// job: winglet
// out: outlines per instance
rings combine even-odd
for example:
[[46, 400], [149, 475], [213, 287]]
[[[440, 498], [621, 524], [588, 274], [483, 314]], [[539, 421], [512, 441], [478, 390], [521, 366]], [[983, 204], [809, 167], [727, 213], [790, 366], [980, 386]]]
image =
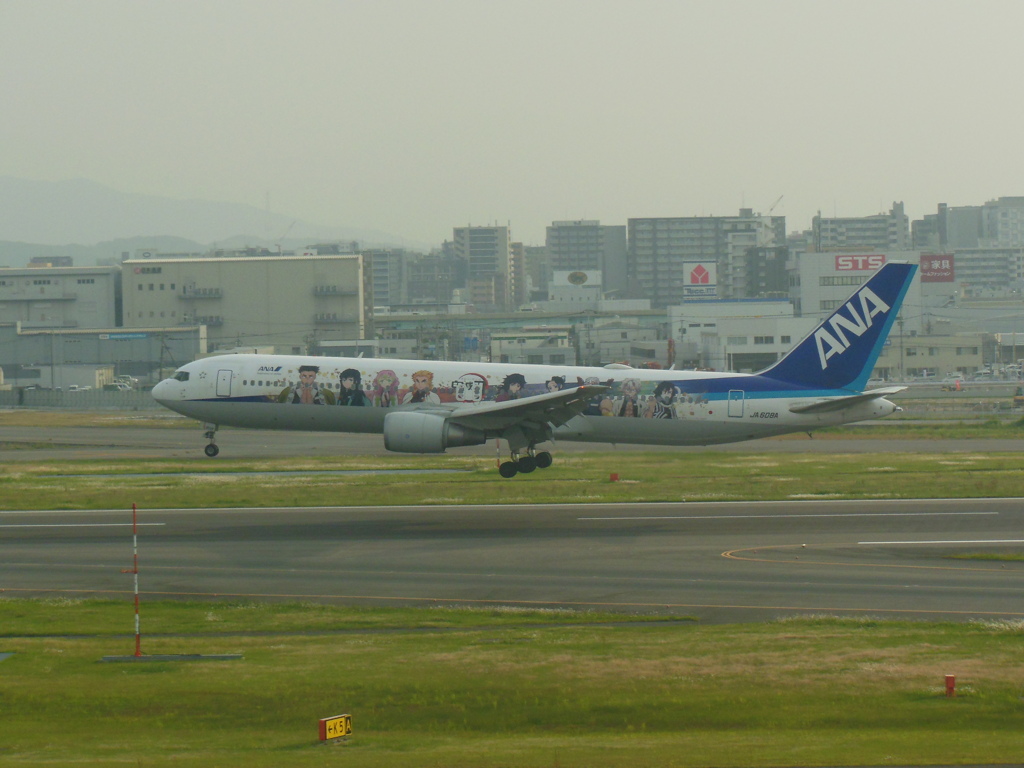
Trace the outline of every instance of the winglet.
[[904, 262], [889, 262], [881, 267], [872, 277], [781, 360], [759, 374], [795, 387], [811, 389], [862, 389], [870, 375], [917, 269], [916, 265]]

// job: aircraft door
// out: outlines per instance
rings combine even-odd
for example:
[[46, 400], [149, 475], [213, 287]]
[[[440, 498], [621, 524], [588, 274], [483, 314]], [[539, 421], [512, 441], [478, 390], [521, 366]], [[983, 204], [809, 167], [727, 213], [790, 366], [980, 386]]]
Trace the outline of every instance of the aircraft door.
[[728, 402], [727, 415], [730, 417], [739, 418], [743, 416], [744, 402], [744, 390], [730, 390], [728, 394]]
[[219, 397], [230, 397], [231, 393], [232, 371], [228, 369], [218, 370], [216, 390], [216, 395]]

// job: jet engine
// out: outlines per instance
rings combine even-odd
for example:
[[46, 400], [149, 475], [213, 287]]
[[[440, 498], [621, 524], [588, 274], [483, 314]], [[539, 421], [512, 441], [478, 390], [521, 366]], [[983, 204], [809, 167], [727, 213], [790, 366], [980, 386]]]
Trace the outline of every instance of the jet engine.
[[386, 450], [397, 452], [422, 453], [443, 453], [448, 447], [458, 447], [484, 444], [487, 438], [483, 431], [466, 427], [450, 422], [442, 415], [412, 411], [395, 411], [385, 416], [383, 432]]

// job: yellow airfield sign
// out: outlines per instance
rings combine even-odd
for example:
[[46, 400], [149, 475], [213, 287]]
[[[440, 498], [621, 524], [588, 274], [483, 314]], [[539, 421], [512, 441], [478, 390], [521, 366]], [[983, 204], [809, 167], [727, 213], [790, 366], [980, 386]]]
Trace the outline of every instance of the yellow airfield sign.
[[321, 741], [343, 738], [349, 736], [352, 732], [352, 718], [350, 714], [341, 715], [324, 718], [319, 721], [319, 737]]

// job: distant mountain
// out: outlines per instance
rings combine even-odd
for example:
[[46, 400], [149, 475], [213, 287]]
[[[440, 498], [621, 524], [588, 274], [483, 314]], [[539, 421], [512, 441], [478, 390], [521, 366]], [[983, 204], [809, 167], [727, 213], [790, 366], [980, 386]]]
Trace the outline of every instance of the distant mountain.
[[211, 247], [236, 247], [240, 245], [275, 246], [285, 232], [290, 243], [304, 244], [342, 240], [357, 240], [364, 247], [379, 247], [402, 242], [402, 238], [373, 230], [319, 226], [243, 204], [195, 200], [181, 200], [120, 192], [91, 181], [83, 179], [54, 182], [36, 181], [0, 176], [0, 265], [23, 266], [23, 255], [71, 255], [85, 264], [120, 256], [121, 252], [145, 248], [176, 252], [202, 252]]

